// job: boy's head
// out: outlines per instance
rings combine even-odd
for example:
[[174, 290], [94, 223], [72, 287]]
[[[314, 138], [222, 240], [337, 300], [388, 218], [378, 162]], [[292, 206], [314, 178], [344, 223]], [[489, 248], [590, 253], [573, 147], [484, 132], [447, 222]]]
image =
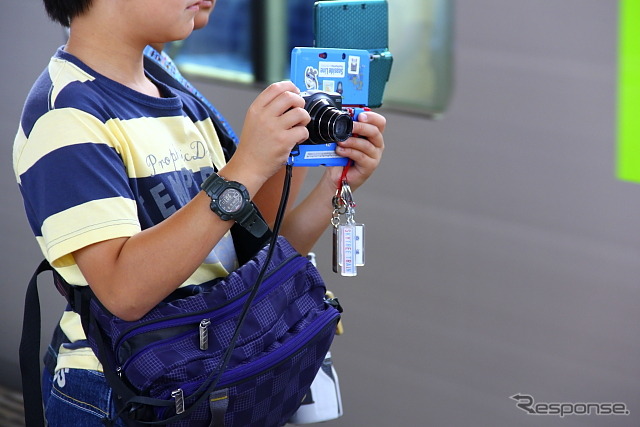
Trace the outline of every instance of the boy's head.
[[[102, 43], [109, 42], [123, 43], [132, 46], [153, 44], [185, 39], [194, 29], [194, 19], [200, 10], [200, 3], [208, 4], [212, 9], [215, 1], [209, 0], [49, 0], [43, 0], [47, 13], [54, 21], [73, 28], [69, 40], [92, 40]], [[78, 35], [74, 39], [74, 33]]]
[[69, 26], [72, 19], [88, 10], [93, 0], [43, 0], [45, 7], [47, 13], [51, 19], [67, 27]]
[[[71, 20], [89, 9], [93, 0], [43, 0], [45, 7], [47, 13], [51, 19], [67, 27], [69, 26]], [[216, 0], [202, 0], [199, 5], [200, 10], [196, 17], [196, 29], [202, 28], [208, 24], [209, 17], [215, 6]]]

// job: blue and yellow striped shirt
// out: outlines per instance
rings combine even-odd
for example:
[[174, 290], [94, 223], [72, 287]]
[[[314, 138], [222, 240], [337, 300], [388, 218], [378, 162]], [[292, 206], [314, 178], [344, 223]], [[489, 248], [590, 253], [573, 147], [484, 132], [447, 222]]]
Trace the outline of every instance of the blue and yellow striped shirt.
[[[26, 101], [14, 145], [13, 160], [15, 174], [23, 197], [27, 218], [44, 255], [70, 284], [87, 285], [73, 258], [73, 252], [88, 245], [114, 238], [131, 236], [162, 221], [190, 201], [199, 191], [200, 184], [215, 170], [226, 163], [213, 123], [205, 107], [192, 97], [174, 90], [159, 82], [155, 82], [162, 94], [161, 98], [144, 95], [99, 74], [61, 48], [56, 53], [33, 87]], [[225, 275], [238, 265], [229, 232], [204, 262], [184, 284], [200, 284]], [[58, 359], [58, 368], [77, 368], [100, 369], [97, 361], [89, 349], [62, 349]], [[67, 311], [60, 322], [63, 330], [72, 342], [84, 339], [78, 315]]]

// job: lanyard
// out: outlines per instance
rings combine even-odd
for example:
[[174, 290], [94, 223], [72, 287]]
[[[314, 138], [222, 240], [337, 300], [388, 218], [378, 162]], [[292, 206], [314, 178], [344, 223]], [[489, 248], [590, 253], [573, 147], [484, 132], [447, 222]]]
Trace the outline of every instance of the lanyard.
[[217, 109], [180, 73], [176, 65], [170, 57], [164, 52], [159, 52], [150, 46], [147, 46], [144, 51], [144, 55], [162, 67], [166, 72], [186, 89], [200, 100], [207, 107], [214, 113], [224, 128], [227, 134], [238, 144], [238, 138], [232, 128]]

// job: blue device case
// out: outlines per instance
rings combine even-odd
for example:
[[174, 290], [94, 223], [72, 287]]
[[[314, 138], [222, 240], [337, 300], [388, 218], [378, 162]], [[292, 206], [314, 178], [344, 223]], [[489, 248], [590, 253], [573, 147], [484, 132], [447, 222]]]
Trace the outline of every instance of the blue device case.
[[[342, 97], [343, 109], [349, 107], [353, 119], [357, 121], [357, 115], [364, 107], [368, 106], [370, 74], [370, 54], [367, 50], [297, 47], [292, 50], [291, 57], [291, 81], [303, 92], [311, 90], [339, 93]], [[344, 166], [349, 162], [347, 158], [339, 156], [335, 151], [336, 143], [326, 144], [301, 144], [296, 147], [288, 163], [294, 166]]]
[[314, 3], [314, 23], [315, 47], [351, 49], [365, 49], [371, 54], [369, 99], [369, 107], [375, 108], [382, 105], [384, 90], [390, 75], [393, 59], [388, 47], [388, 5], [387, 0], [325, 0]]

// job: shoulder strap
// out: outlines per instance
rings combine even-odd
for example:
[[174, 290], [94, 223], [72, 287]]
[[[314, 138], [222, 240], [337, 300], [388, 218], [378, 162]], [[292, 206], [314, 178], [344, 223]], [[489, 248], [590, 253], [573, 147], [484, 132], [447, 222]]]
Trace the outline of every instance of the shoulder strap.
[[206, 108], [213, 123], [224, 153], [227, 162], [235, 152], [236, 148], [236, 138], [230, 127], [215, 108], [211, 104], [203, 102], [201, 99], [173, 77], [159, 64], [150, 57], [144, 56], [144, 68], [151, 76], [160, 82], [172, 88], [188, 95], [195, 99]]
[[[160, 82], [172, 88], [188, 95], [195, 99], [206, 108], [212, 120], [223, 150], [226, 160], [229, 161], [236, 149], [236, 136], [221, 116], [210, 103], [204, 102], [176, 79], [154, 59], [146, 55], [144, 57], [144, 66], [146, 71], [154, 78]], [[251, 259], [266, 243], [270, 239], [270, 231], [260, 238], [257, 238], [237, 224], [234, 224], [231, 230], [239, 263], [241, 265]]]
[[37, 280], [38, 274], [53, 269], [47, 261], [43, 260], [37, 268], [30, 281], [26, 292], [23, 321], [22, 333], [19, 351], [20, 367], [21, 371], [26, 427], [44, 426], [44, 415], [42, 401], [40, 358], [41, 324], [41, 316]]
[[[40, 354], [41, 334], [41, 312], [38, 288], [38, 276], [45, 271], [52, 271], [54, 275], [54, 281], [58, 289], [75, 311], [80, 313], [86, 334], [91, 320], [88, 304], [92, 295], [88, 288], [86, 293], [69, 285], [55, 272], [47, 260], [43, 260], [32, 275], [27, 288], [25, 299], [21, 340], [19, 350], [19, 356], [23, 393], [23, 402], [26, 427], [45, 427], [45, 422], [42, 399]], [[115, 373], [105, 368], [105, 374], [108, 378], [111, 386], [118, 394], [121, 400], [127, 401], [137, 397], [122, 381]], [[100, 336], [97, 340], [100, 346], [105, 346]], [[99, 350], [105, 352], [104, 347]]]
[[[41, 383], [40, 348], [41, 340], [41, 312], [38, 288], [38, 276], [45, 271], [52, 271], [55, 285], [57, 289], [65, 298], [73, 310], [80, 314], [83, 328], [86, 334], [89, 329], [89, 304], [92, 294], [89, 288], [83, 289], [69, 285], [51, 266], [47, 260], [43, 260], [32, 275], [27, 288], [25, 299], [21, 340], [19, 350], [19, 358], [22, 381], [24, 410], [26, 427], [44, 427], [45, 423], [43, 407]], [[124, 392], [121, 388], [117, 390]]]

